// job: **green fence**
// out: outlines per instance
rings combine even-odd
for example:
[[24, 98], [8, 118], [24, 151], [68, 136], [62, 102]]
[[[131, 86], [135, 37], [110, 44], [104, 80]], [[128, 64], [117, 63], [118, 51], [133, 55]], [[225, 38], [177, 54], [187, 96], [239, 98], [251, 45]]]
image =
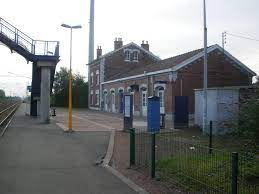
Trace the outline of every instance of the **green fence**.
[[172, 185], [176, 184], [189, 193], [222, 193], [259, 194], [258, 182], [259, 183], [257, 159], [254, 155], [240, 156], [236, 153], [231, 153], [199, 145], [189, 140], [178, 137], [172, 132], [151, 133], [147, 132], [131, 130], [131, 165], [144, 173], [146, 173], [152, 177]]

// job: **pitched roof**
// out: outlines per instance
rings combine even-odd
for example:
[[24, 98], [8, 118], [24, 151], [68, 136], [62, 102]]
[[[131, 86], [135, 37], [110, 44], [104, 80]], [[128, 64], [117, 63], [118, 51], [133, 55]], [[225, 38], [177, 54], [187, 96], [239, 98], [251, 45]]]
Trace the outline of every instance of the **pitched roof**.
[[101, 56], [100, 58], [96, 59], [92, 62], [86, 65], [91, 65], [96, 63], [100, 61], [101, 59], [111, 55], [121, 50], [133, 45], [134, 46], [141, 50], [142, 51], [146, 53], [153, 58], [158, 61], [161, 60], [158, 56], [154, 55], [152, 52], [145, 49], [133, 42], [132, 42], [128, 44], [127, 44], [116, 50], [112, 51], [109, 52]]
[[158, 61], [158, 62], [141, 66], [137, 68], [133, 68], [129, 71], [124, 71], [111, 78], [108, 79], [110, 80], [117, 79], [121, 78], [135, 75], [142, 74], [145, 72], [147, 73], [150, 72], [157, 71], [165, 69], [171, 68], [190, 58], [203, 51], [203, 49], [198, 49], [196, 50], [172, 57], [162, 60]]
[[[129, 71], [118, 74], [105, 82], [103, 83], [117, 82], [115, 81], [122, 80], [133, 79], [137, 77], [141, 77], [149, 75], [153, 75], [161, 73], [164, 73], [172, 71], [176, 71], [187, 65], [191, 64], [194, 61], [202, 57], [203, 57], [204, 53], [203, 49], [204, 48], [195, 50], [179, 55], [173, 57], [158, 61], [158, 62], [139, 67], [140, 68], [135, 68]], [[232, 60], [241, 68], [245, 70], [253, 76], [257, 74], [254, 72], [224, 49], [224, 54]], [[209, 47], [208, 48], [208, 53], [209, 53], [216, 50], [217, 49], [221, 52], [223, 52], [223, 48], [216, 44]]]

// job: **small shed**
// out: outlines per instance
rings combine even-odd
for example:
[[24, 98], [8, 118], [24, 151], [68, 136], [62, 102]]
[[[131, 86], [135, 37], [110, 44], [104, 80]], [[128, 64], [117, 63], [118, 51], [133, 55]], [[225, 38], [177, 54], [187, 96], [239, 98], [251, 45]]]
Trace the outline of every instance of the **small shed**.
[[[213, 121], [213, 134], [224, 134], [228, 133], [233, 125], [239, 110], [239, 93], [240, 87], [217, 87], [213, 88], [208, 88], [207, 93], [207, 120], [209, 125], [209, 121]], [[195, 124], [202, 128], [203, 120], [203, 89], [195, 89]], [[207, 134], [209, 130], [208, 126], [207, 131], [203, 131]]]

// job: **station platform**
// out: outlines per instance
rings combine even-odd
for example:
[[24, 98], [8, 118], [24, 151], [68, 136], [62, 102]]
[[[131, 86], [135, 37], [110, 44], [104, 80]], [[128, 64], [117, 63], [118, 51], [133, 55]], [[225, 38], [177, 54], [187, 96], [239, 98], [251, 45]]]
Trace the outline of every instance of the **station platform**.
[[49, 124], [40, 124], [39, 118], [32, 118], [24, 115], [26, 107], [23, 103], [17, 111], [11, 124], [5, 134], [0, 140], [0, 193], [9, 194], [79, 194], [87, 193], [92, 194], [122, 194], [129, 194], [136, 193], [120, 180], [102, 167], [94, 165], [95, 161], [104, 156], [106, 152], [109, 140], [109, 131], [102, 130], [96, 131], [78, 131], [72, 134], [66, 133], [53, 121]]

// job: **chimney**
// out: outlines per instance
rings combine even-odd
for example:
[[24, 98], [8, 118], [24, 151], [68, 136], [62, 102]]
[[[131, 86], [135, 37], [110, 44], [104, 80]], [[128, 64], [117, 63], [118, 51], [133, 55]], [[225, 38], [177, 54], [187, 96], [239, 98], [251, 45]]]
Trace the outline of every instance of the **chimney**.
[[122, 47], [123, 45], [123, 43], [122, 38], [115, 38], [114, 45], [114, 50], [116, 50]]
[[143, 39], [141, 46], [143, 48], [148, 51], [149, 51], [149, 44], [147, 40], [146, 43]]
[[102, 50], [101, 46], [98, 46], [97, 49], [97, 59], [99, 59], [102, 55]]

